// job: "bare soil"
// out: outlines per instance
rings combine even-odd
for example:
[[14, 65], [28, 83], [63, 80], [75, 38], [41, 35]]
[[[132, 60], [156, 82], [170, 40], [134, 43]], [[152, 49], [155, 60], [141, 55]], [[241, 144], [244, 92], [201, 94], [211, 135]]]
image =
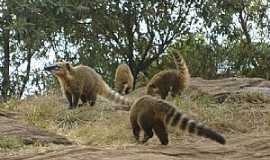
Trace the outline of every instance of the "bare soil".
[[16, 136], [21, 138], [24, 144], [32, 144], [36, 143], [45, 144], [49, 143], [69, 145], [73, 143], [66, 138], [62, 136], [57, 135], [53, 133], [48, 132], [39, 128], [29, 125], [15, 119], [14, 118], [16, 115], [16, 113], [12, 113], [6, 112], [5, 114], [3, 111], [1, 115], [0, 113], [0, 136]]
[[143, 160], [153, 159], [158, 160], [168, 159], [172, 160], [176, 159], [191, 160], [195, 160], [204, 159], [213, 160], [217, 159], [222, 160], [234, 159], [239, 160], [266, 160], [270, 159], [270, 135], [249, 135], [241, 135], [229, 138], [228, 140], [228, 144], [224, 146], [217, 144], [209, 142], [198, 141], [194, 143], [188, 143], [181, 145], [170, 145], [166, 146], [156, 145], [141, 145], [127, 146], [123, 148], [117, 149], [113, 149], [104, 147], [98, 148], [99, 147], [79, 146], [77, 145], [69, 146], [59, 149], [46, 151], [45, 153], [25, 155], [18, 157], [6, 157], [3, 159], [10, 160], [41, 160], [45, 159], [50, 160], [75, 160], [73, 159], [85, 160], [96, 159], [105, 160], [109, 159], [114, 160]]

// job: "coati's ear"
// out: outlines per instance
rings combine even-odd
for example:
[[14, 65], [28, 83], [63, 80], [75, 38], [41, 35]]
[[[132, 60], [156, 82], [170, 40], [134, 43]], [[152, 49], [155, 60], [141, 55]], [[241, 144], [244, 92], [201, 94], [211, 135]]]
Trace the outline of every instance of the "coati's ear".
[[72, 70], [71, 69], [71, 64], [69, 63], [67, 63], [65, 64], [68, 71]]

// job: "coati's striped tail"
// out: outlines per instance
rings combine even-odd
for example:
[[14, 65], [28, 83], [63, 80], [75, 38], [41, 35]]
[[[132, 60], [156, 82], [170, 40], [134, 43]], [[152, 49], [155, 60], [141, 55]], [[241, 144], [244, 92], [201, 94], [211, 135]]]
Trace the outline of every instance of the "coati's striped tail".
[[183, 57], [177, 50], [173, 50], [172, 53], [173, 59], [176, 66], [176, 69], [179, 70], [183, 70], [187, 69], [187, 67], [185, 61]]
[[104, 97], [116, 103], [124, 105], [128, 105], [129, 107], [131, 106], [133, 102], [130, 100], [121, 95], [117, 92], [113, 90], [108, 86], [106, 86], [106, 91]]
[[190, 78], [189, 70], [183, 57], [179, 52], [178, 50], [174, 49], [173, 51], [172, 49], [172, 54], [174, 62], [176, 66], [176, 70], [178, 71], [180, 80], [181, 81], [180, 85], [181, 91], [189, 86]]
[[193, 133], [203, 137], [208, 138], [217, 142], [221, 144], [225, 144], [226, 142], [226, 141], [223, 136], [209, 128], [206, 127], [201, 124], [196, 122], [193, 120], [192, 120], [182, 113], [181, 113], [178, 111], [173, 107], [166, 113], [165, 120], [166, 124], [170, 126], [179, 128], [183, 130], [187, 130], [189, 133]]

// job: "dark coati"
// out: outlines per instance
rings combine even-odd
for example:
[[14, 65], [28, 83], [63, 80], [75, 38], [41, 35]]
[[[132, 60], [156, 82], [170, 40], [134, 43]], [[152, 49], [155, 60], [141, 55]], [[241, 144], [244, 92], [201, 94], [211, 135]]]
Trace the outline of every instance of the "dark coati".
[[98, 73], [96, 73], [94, 69], [84, 65], [80, 65], [73, 67], [70, 63], [66, 62], [59, 62], [55, 64], [44, 68], [45, 70], [53, 73], [57, 78], [62, 88], [63, 93], [69, 101], [69, 108], [75, 108], [78, 104], [80, 98], [83, 103], [90, 102], [90, 105], [94, 105], [96, 101], [97, 95], [100, 95], [108, 99], [124, 105], [129, 105], [129, 102], [124, 97], [120, 95], [116, 92], [111, 89]]
[[116, 91], [117, 91], [122, 94], [122, 95], [127, 94], [133, 89], [133, 86], [134, 78], [130, 69], [128, 65], [126, 64], [120, 64], [117, 68], [115, 74], [114, 84]]
[[147, 142], [150, 138], [154, 137], [153, 136], [153, 130], [163, 145], [167, 145], [169, 141], [168, 136], [167, 127], [170, 126], [178, 128], [183, 130], [187, 130], [189, 133], [193, 133], [199, 136], [205, 137], [215, 141], [221, 144], [226, 144], [224, 137], [216, 132], [189, 118], [187, 116], [180, 112], [172, 105], [163, 100], [155, 98], [149, 95], [145, 95], [138, 99], [132, 104], [130, 112], [130, 119], [133, 131], [134, 137], [139, 141], [140, 130], [144, 130], [144, 136], [142, 142], [143, 143]]
[[188, 85], [190, 77], [189, 71], [184, 59], [183, 58], [176, 50], [172, 50], [174, 61], [176, 65], [176, 69], [172, 69], [160, 71], [160, 72], [154, 75], [147, 85], [146, 90], [146, 94], [155, 96], [156, 94], [160, 95], [162, 99], [165, 99], [168, 95], [169, 92], [171, 92], [171, 96], [175, 97], [176, 95], [181, 93]]

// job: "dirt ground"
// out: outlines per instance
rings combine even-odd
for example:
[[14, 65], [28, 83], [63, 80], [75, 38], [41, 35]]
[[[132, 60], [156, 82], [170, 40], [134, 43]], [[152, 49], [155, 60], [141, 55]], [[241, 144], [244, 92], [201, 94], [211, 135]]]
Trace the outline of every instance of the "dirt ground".
[[239, 136], [228, 138], [228, 143], [224, 146], [210, 142], [200, 141], [193, 143], [188, 143], [181, 145], [170, 145], [166, 146], [156, 145], [143, 145], [127, 146], [122, 148], [116, 149], [112, 149], [109, 147], [100, 148], [96, 147], [82, 146], [75, 145], [63, 147], [60, 149], [53, 150], [49, 150], [43, 153], [37, 154], [24, 155], [19, 157], [15, 156], [3, 157], [3, 159], [10, 160], [45, 160], [43, 159], [52, 160], [76, 160], [74, 159], [85, 160], [96, 159], [105, 160], [109, 159], [114, 160], [143, 160], [154, 159], [159, 160], [168, 159], [172, 160], [176, 159], [191, 160], [195, 160], [204, 159], [213, 160], [217, 159], [222, 160], [227, 160], [231, 159], [240, 160], [252, 160], [256, 159], [262, 160], [266, 160], [270, 159], [270, 135], [242, 135]]
[[[173, 143], [165, 146], [149, 143], [145, 145], [136, 144], [132, 144], [121, 146], [88, 146], [72, 144], [68, 143], [55, 148], [49, 148], [43, 152], [18, 154], [14, 153], [9, 155], [0, 154], [0, 159], [11, 160], [76, 160], [88, 160], [95, 159], [105, 160], [109, 159], [114, 160], [146, 160], [150, 159], [161, 160], [172, 160], [176, 159], [193, 160], [201, 159], [214, 160], [216, 159], [221, 160], [270, 160], [270, 135], [267, 130], [261, 132], [234, 134], [225, 135], [227, 141], [227, 145], [221, 145], [205, 139], [198, 139], [192, 136], [188, 136], [184, 135], [183, 139], [186, 138], [181, 145]], [[200, 78], [193, 78], [191, 82], [190, 88], [198, 93], [198, 96], [205, 94], [215, 98], [219, 104], [228, 101], [232, 101], [240, 104], [246, 99], [236, 98], [239, 94], [247, 92], [255, 92], [264, 95], [257, 98], [249, 99], [249, 103], [258, 104], [263, 103], [267, 106], [263, 108], [263, 112], [270, 112], [270, 82], [259, 78], [229, 78], [218, 80], [204, 80]], [[2, 118], [0, 118], [0, 128], [4, 128], [6, 123], [1, 121], [6, 119], [5, 113], [1, 113]], [[135, 96], [143, 94], [143, 89], [140, 89], [133, 92], [130, 96], [134, 98]], [[50, 135], [45, 133], [42, 135]]]

